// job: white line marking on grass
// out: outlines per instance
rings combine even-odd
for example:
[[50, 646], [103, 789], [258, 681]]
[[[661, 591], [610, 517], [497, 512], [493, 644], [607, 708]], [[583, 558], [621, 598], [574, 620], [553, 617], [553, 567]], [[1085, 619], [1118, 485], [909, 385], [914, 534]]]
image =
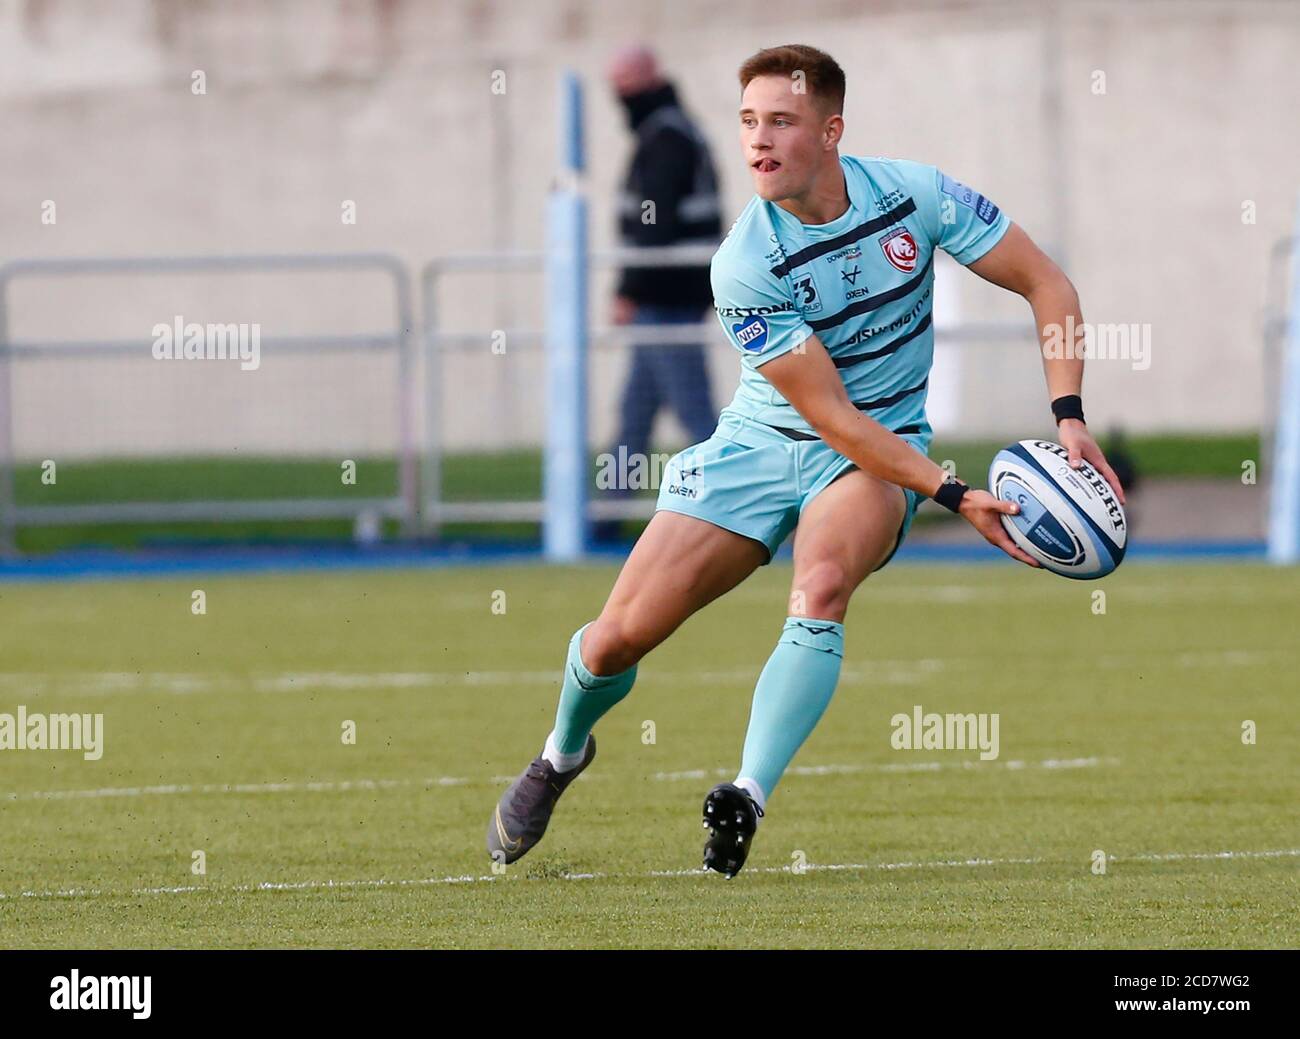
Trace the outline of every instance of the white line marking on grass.
[[[270, 674], [69, 672], [51, 673], [0, 672], [0, 687], [27, 695], [48, 694], [103, 696], [134, 694], [168, 694], [184, 696], [220, 692], [250, 692], [262, 694], [282, 694], [363, 690], [415, 690], [445, 688], [513, 687], [523, 685], [560, 686], [564, 675], [559, 671], [445, 671], [350, 673], [331, 672]], [[840, 679], [846, 683], [913, 684], [944, 669], [944, 661], [924, 658], [913, 660], [880, 660], [865, 668], [845, 668]], [[762, 665], [724, 670], [655, 671], [646, 675], [647, 681], [696, 686], [735, 682], [750, 684], [756, 680]]]
[[234, 690], [268, 694], [322, 691], [417, 689], [440, 687], [508, 686], [526, 684], [559, 685], [563, 677], [560, 671], [443, 671], [439, 672], [375, 673], [342, 673], [336, 672], [239, 675], [235, 674], [135, 673], [90, 672], [53, 674], [31, 673], [0, 673], [0, 686], [16, 688], [26, 693], [56, 692], [80, 695], [109, 695], [131, 693], [161, 693], [188, 695]]
[[[1038, 864], [1046, 861], [1040, 858], [972, 859], [959, 860], [941, 860], [867, 864], [863, 863], [829, 864], [808, 863], [804, 868], [808, 871], [883, 871], [1004, 865]], [[746, 871], [763, 874], [794, 873], [791, 866], [775, 867], [754, 867]], [[686, 876], [702, 874], [703, 869], [696, 870], [656, 871], [651, 876]]]
[[[283, 694], [369, 690], [422, 690], [426, 689], [537, 686], [559, 687], [563, 676], [561, 671], [547, 670], [494, 671], [339, 672], [235, 673], [89, 672], [40, 673], [0, 672], [0, 690], [25, 695], [61, 694], [86, 696], [140, 694], [196, 695], [219, 692]], [[1190, 652], [1140, 653], [1113, 653], [1090, 657], [1088, 666], [1124, 669], [1137, 668], [1199, 669], [1209, 667], [1242, 668], [1293, 659], [1293, 651], [1283, 649], [1269, 650], [1214, 649]], [[914, 685], [981, 658], [958, 655], [947, 658], [878, 659], [843, 667], [840, 678], [842, 684]], [[718, 670], [653, 670], [642, 676], [642, 682], [663, 682], [678, 686], [706, 686], [735, 682], [750, 684], [757, 679], [760, 665]]]
[[255, 692], [291, 692], [309, 689], [347, 690], [371, 688], [397, 689], [436, 686], [470, 686], [524, 684], [560, 684], [563, 679], [562, 671], [479, 671], [449, 672], [381, 673], [377, 674], [328, 672], [254, 676], [249, 681]]
[[[443, 776], [420, 779], [376, 779], [220, 784], [175, 784], [36, 791], [14, 791], [0, 794], [0, 802], [49, 801], [152, 796], [308, 793], [340, 793], [476, 785], [499, 785], [512, 782], [516, 775], [497, 775], [483, 779], [455, 776]], [[877, 772], [933, 772], [945, 769], [988, 770], [1021, 770], [1027, 768], [1060, 769], [1084, 768], [1119, 764], [1119, 759], [1094, 757], [1064, 760], [988, 762], [977, 761], [798, 766], [790, 768], [786, 774], [815, 776]], [[734, 769], [718, 768], [656, 773], [647, 778], [656, 781], [671, 781], [728, 776]], [[606, 775], [584, 775], [579, 777], [580, 782], [621, 777]]]
[[[178, 895], [205, 892], [225, 894], [371, 888], [421, 887], [503, 881], [630, 879], [635, 880], [698, 877], [709, 875], [701, 868], [681, 870], [660, 870], [637, 873], [600, 873], [561, 874], [551, 878], [531, 876], [513, 877], [491, 874], [470, 874], [423, 878], [264, 882], [234, 885], [191, 885], [151, 887], [117, 891], [92, 888], [70, 888], [58, 890], [26, 890], [15, 893], [0, 893], [0, 901], [22, 899], [73, 899], [97, 897], [137, 897], [147, 895]], [[861, 872], [972, 868], [1051, 864], [1053, 860], [1037, 857], [1024, 858], [977, 858], [870, 863], [808, 863], [806, 871], [840, 872]], [[1265, 850], [1234, 850], [1204, 853], [1142, 853], [1126, 856], [1107, 856], [1110, 862], [1145, 862], [1206, 861], [1300, 857], [1300, 849], [1269, 849]], [[793, 866], [752, 867], [744, 871], [746, 875], [794, 873]]]
[[65, 800], [189, 794], [206, 795], [322, 792], [327, 793], [405, 789], [413, 787], [457, 786], [470, 784], [473, 780], [463, 777], [443, 776], [420, 780], [398, 779], [358, 779], [354, 780], [224, 784], [180, 784], [71, 790], [12, 792], [0, 795], [0, 800], [11, 801], [38, 800]]
[[1154, 853], [1138, 854], [1122, 857], [1108, 856], [1109, 859], [1116, 861], [1159, 861], [1210, 860], [1244, 858], [1268, 858], [1300, 856], [1300, 849], [1280, 849], [1276, 850], [1250, 851], [1226, 851], [1211, 853]]
[[[1088, 757], [1072, 759], [1049, 759], [1037, 762], [1028, 762], [1017, 760], [988, 762], [969, 760], [950, 762], [939, 761], [810, 766], [796, 766], [788, 769], [786, 774], [811, 776], [873, 772], [893, 773], [904, 772], [935, 772], [943, 770], [1021, 770], [1029, 768], [1056, 769], [1088, 768], [1119, 764], [1119, 758]], [[657, 780], [705, 779], [709, 776], [725, 776], [733, 773], [734, 769], [719, 768], [711, 771], [699, 770], [654, 773], [650, 778]]]

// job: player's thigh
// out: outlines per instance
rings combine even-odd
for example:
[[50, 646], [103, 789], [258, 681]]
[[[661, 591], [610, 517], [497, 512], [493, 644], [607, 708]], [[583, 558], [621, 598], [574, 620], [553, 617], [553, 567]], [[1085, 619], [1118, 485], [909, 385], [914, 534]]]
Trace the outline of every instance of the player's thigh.
[[616, 673], [630, 666], [661, 642], [695, 612], [740, 583], [767, 560], [767, 550], [760, 542], [690, 516], [662, 509], [655, 513], [626, 561], [598, 619], [585, 633], [582, 647], [584, 664], [596, 674]]
[[794, 572], [791, 591], [791, 612], [841, 622], [854, 589], [889, 556], [894, 547], [906, 511], [906, 496], [901, 488], [859, 470], [852, 470], [834, 481], [805, 507], [796, 530], [794, 545]]

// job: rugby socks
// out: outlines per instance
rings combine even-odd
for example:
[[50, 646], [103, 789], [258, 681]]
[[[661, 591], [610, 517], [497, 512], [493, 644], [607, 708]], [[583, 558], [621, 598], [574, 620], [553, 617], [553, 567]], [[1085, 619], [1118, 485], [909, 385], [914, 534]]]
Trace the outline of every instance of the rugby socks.
[[766, 801], [766, 794], [754, 779], [742, 776], [735, 781], [734, 785], [746, 792], [757, 807], [760, 819], [764, 813]]
[[738, 779], [734, 784], [746, 790], [762, 810], [794, 756], [816, 726], [830, 702], [839, 677], [843, 651], [844, 626], [838, 622], [788, 616], [777, 645], [761, 673], [754, 694]]
[[542, 756], [559, 772], [568, 771], [581, 763], [588, 736], [595, 723], [630, 692], [636, 677], [636, 665], [616, 675], [596, 676], [589, 671], [582, 661], [580, 650], [582, 635], [589, 623], [577, 631], [569, 643], [564, 678], [554, 729], [548, 737]]
[[541, 756], [551, 764], [558, 773], [567, 772], [580, 765], [585, 751], [580, 751], [570, 754], [564, 754], [558, 750], [554, 730], [548, 736]]

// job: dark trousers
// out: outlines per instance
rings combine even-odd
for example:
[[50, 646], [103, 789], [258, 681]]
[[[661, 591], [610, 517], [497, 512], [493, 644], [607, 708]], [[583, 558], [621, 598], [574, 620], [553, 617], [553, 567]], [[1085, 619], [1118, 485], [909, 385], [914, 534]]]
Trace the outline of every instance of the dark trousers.
[[[615, 447], [624, 446], [628, 454], [649, 454], [649, 440], [656, 415], [662, 406], [671, 407], [694, 444], [707, 439], [715, 429], [718, 417], [712, 402], [707, 364], [703, 344], [648, 344], [634, 345], [632, 363], [621, 399], [621, 424]], [[634, 321], [636, 325], [694, 324], [702, 321], [707, 310], [695, 307], [637, 305]]]

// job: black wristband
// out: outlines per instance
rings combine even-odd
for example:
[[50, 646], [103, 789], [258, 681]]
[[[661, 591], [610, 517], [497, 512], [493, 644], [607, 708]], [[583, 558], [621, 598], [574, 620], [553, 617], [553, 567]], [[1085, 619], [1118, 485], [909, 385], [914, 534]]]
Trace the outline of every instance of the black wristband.
[[968, 485], [954, 479], [946, 479], [932, 497], [935, 502], [954, 513], [959, 512], [960, 504], [964, 496], [970, 489]]
[[1080, 395], [1060, 396], [1051, 402], [1051, 408], [1057, 424], [1066, 419], [1076, 419], [1081, 422], [1085, 422]]

